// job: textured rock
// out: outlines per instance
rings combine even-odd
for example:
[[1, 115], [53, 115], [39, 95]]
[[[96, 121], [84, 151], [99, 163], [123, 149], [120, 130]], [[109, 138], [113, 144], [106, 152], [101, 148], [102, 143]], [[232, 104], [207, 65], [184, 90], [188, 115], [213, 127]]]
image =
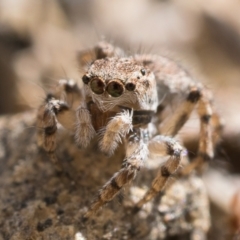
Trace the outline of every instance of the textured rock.
[[194, 227], [201, 229], [208, 229], [209, 221], [208, 201], [203, 183], [199, 178], [193, 175], [185, 179], [180, 179], [169, 184], [167, 194], [163, 196], [160, 204], [160, 196], [152, 202], [148, 203], [139, 213], [133, 214], [131, 210], [134, 202], [143, 196], [155, 174], [159, 162], [150, 160], [146, 164], [146, 168], [140, 171], [139, 175], [130, 188], [126, 188], [121, 195], [98, 212], [94, 218], [85, 223], [81, 222], [81, 217], [102, 186], [121, 166], [121, 162], [124, 157], [123, 145], [112, 157], [107, 157], [99, 152], [96, 139], [89, 148], [82, 150], [76, 147], [73, 137], [63, 129], [59, 129], [57, 155], [66, 172], [61, 175], [57, 174], [46, 153], [38, 148], [36, 141], [35, 112], [28, 112], [10, 117], [6, 116], [0, 119], [0, 221], [0, 239], [113, 239], [159, 239], [169, 235], [181, 235], [192, 231]]

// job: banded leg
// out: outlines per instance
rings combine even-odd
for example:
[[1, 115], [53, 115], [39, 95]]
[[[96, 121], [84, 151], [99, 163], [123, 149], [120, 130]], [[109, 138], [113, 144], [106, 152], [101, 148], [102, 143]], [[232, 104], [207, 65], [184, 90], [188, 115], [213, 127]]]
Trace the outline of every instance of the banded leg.
[[71, 80], [60, 80], [54, 92], [47, 95], [46, 99], [44, 104], [39, 108], [37, 116], [37, 125], [38, 129], [37, 133], [38, 139], [38, 145], [44, 148], [49, 155], [51, 160], [56, 167], [57, 171], [62, 171], [62, 170], [55, 154], [56, 144], [57, 123], [59, 122], [63, 126], [69, 130], [73, 131], [75, 127], [76, 118], [73, 110], [69, 108], [67, 103], [63, 101], [55, 99], [60, 98], [72, 99], [71, 104], [75, 101], [81, 97], [80, 91], [75, 82]]
[[41, 106], [38, 111], [38, 115], [37, 122], [38, 127], [41, 131], [38, 132], [38, 136], [41, 137], [42, 142], [42, 146], [49, 155], [51, 160], [55, 166], [57, 171], [62, 171], [62, 169], [55, 155], [56, 143], [57, 124], [56, 115], [57, 111], [62, 108], [66, 108], [67, 107], [63, 102], [61, 106], [59, 103], [61, 102], [59, 100], [51, 99], [46, 104]]
[[143, 164], [143, 161], [147, 158], [148, 152], [147, 146], [144, 142], [141, 130], [139, 130], [136, 132], [133, 130], [129, 135], [127, 139], [127, 145], [126, 156], [123, 163], [123, 167], [116, 173], [113, 176], [103, 187], [100, 191], [96, 200], [92, 203], [90, 207], [84, 216], [82, 220], [86, 220], [90, 217], [101, 207], [112, 200], [126, 184], [130, 183], [133, 180]]
[[71, 109], [76, 109], [81, 101], [82, 101], [82, 96], [81, 91], [77, 84], [74, 80], [70, 79], [71, 80], [62, 79], [60, 80], [59, 80], [57, 85], [54, 91], [51, 95], [56, 99], [62, 100], [62, 101], [66, 102]]
[[166, 156], [170, 156], [168, 159], [160, 168], [157, 175], [153, 181], [151, 187], [145, 195], [136, 205], [135, 209], [136, 211], [140, 209], [145, 203], [149, 201], [159, 193], [165, 187], [168, 180], [177, 170], [180, 164], [182, 158], [182, 154], [183, 150], [179, 143], [175, 141], [175, 140], [169, 137], [159, 135], [155, 137], [148, 143], [148, 148], [150, 153], [157, 155], [161, 157]]
[[218, 113], [214, 112], [213, 112], [211, 124], [212, 126], [212, 140], [214, 148], [218, 145], [221, 140], [221, 137], [223, 133], [224, 125], [224, 121], [220, 116]]
[[73, 111], [69, 111], [76, 105], [77, 102], [79, 105], [79, 101], [81, 98], [81, 94], [80, 90], [77, 85], [73, 80], [70, 80], [60, 79], [55, 89], [52, 93], [49, 93], [46, 98], [45, 103], [41, 106], [40, 106], [37, 117], [38, 135], [38, 144], [39, 146], [43, 146], [44, 142], [43, 144], [42, 132], [41, 128], [43, 120], [44, 109], [51, 109], [52, 104], [48, 104], [49, 102], [50, 101], [55, 100], [59, 100], [59, 103], [55, 102], [56, 103], [54, 108], [56, 113], [58, 113], [58, 121], [66, 128], [72, 130], [74, 130], [74, 126], [75, 118]]
[[194, 109], [199, 100], [201, 96], [201, 91], [197, 87], [193, 87], [190, 91], [185, 101], [181, 104], [170, 118], [163, 122], [164, 123], [160, 126], [159, 131], [161, 135], [175, 136], [187, 121], [189, 119], [190, 115]]
[[214, 154], [213, 152], [212, 133], [212, 129], [211, 122], [212, 112], [211, 99], [210, 92], [205, 91], [202, 96], [199, 102], [198, 107], [198, 113], [200, 120], [200, 137], [199, 142], [198, 157], [205, 161], [208, 161], [212, 159]]
[[100, 148], [102, 151], [111, 155], [117, 147], [119, 142], [121, 142], [121, 138], [126, 136], [132, 129], [132, 112], [128, 111], [124, 111], [114, 116], [111, 120], [106, 127], [103, 132], [103, 136], [100, 142]]
[[198, 115], [200, 120], [200, 133], [198, 153], [196, 158], [179, 173], [181, 175], [185, 175], [189, 174], [192, 170], [197, 168], [201, 168], [205, 161], [209, 161], [213, 158], [214, 154], [214, 148], [216, 144], [219, 140], [219, 135], [222, 130], [222, 121], [216, 113], [213, 113], [212, 106], [212, 97], [210, 91], [203, 89], [201, 91], [195, 87], [191, 89], [189, 94], [185, 101], [178, 108], [170, 119], [163, 123], [160, 129], [161, 134], [173, 136], [176, 135], [188, 119], [195, 106], [197, 106]]
[[178, 175], [188, 175], [192, 170], [196, 169], [201, 171], [203, 166], [207, 162], [211, 160], [214, 156], [214, 149], [216, 145], [219, 140], [219, 134], [221, 133], [223, 125], [222, 126], [222, 121], [217, 113], [213, 113], [212, 106], [212, 96], [210, 92], [206, 90], [202, 91], [202, 96], [199, 101], [197, 109], [200, 121], [200, 131], [199, 144], [197, 156], [193, 159], [191, 163], [189, 164], [178, 173]]

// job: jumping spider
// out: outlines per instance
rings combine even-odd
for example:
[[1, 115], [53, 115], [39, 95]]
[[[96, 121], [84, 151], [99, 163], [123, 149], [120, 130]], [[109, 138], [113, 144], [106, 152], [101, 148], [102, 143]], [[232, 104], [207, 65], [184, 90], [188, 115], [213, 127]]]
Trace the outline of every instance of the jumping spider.
[[[136, 205], [134, 209], [137, 210], [163, 190], [170, 177], [174, 175], [180, 176], [189, 174], [193, 170], [200, 171], [203, 165], [214, 157], [214, 148], [217, 142], [221, 127], [218, 115], [213, 111], [211, 93], [199, 83], [195, 83], [186, 71], [185, 71], [173, 61], [164, 57], [152, 55], [136, 55], [129, 57], [125, 57], [122, 51], [105, 42], [101, 42], [90, 52], [81, 52], [79, 56], [80, 65], [90, 62], [85, 73], [82, 77], [83, 87], [79, 88], [72, 80], [61, 80], [54, 93], [48, 95], [44, 104], [38, 110], [38, 127], [44, 131], [39, 133], [39, 140], [49, 154], [59, 170], [60, 168], [54, 153], [56, 148], [57, 122], [67, 129], [75, 132], [76, 143], [82, 147], [87, 147], [93, 138], [97, 135], [99, 139], [99, 149], [108, 154], [113, 154], [119, 144], [125, 144], [126, 153], [121, 169], [113, 175], [111, 179], [103, 186], [96, 199], [85, 214], [84, 219], [90, 218], [97, 210], [116, 196], [122, 188], [133, 180], [150, 154], [169, 158], [159, 167], [159, 171], [146, 194]], [[200, 122], [199, 145], [197, 155], [193, 161], [180, 168], [182, 159], [187, 151], [173, 138], [188, 120], [190, 115], [196, 107]], [[163, 111], [175, 100], [178, 108], [167, 118], [163, 117]], [[71, 99], [75, 99], [72, 104]]]

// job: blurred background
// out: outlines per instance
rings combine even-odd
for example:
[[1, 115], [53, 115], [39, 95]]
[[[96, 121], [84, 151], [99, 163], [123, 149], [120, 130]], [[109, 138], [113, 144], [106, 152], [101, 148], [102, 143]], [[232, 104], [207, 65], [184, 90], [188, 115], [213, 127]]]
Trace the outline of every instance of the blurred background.
[[[61, 78], [73, 78], [81, 84], [81, 78], [76, 59], [77, 51], [90, 48], [100, 40], [105, 39], [114, 44], [122, 46], [128, 53], [147, 53], [162, 54], [178, 61], [194, 78], [204, 83], [206, 87], [211, 89], [214, 95], [216, 109], [225, 118], [225, 145], [227, 145], [229, 157], [235, 165], [232, 169], [240, 173], [239, 158], [235, 153], [240, 147], [240, 116], [239, 112], [240, 84], [240, 1], [210, 0], [206, 1], [200, 0], [191, 1], [183, 0], [117, 0], [113, 1], [101, 0], [33, 0], [0, 0], [0, 114], [13, 113], [30, 109], [36, 109], [43, 100], [46, 92]], [[190, 128], [185, 132], [189, 133], [194, 128]]]
[[[104, 39], [125, 48], [128, 53], [148, 53], [161, 54], [174, 59], [183, 65], [195, 79], [199, 79], [214, 92], [215, 106], [225, 120], [225, 129], [222, 144], [225, 154], [218, 157], [225, 161], [229, 172], [235, 174], [240, 172], [240, 76], [240, 2], [236, 0], [197, 0], [193, 1], [183, 0], [67, 0], [0, 0], [0, 114], [14, 113], [37, 108], [42, 101], [46, 92], [59, 78], [73, 78], [81, 84], [81, 75], [78, 68], [76, 58], [76, 52], [91, 47], [99, 41]], [[240, 220], [240, 209], [238, 205], [238, 216]]]

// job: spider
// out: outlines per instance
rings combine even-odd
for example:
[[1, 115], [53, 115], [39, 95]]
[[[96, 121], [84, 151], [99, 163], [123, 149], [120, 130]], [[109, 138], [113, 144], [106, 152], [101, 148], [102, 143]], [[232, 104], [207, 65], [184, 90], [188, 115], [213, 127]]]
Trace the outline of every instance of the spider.
[[[62, 171], [55, 156], [56, 142], [56, 135], [59, 123], [68, 130], [74, 132], [76, 142], [80, 147], [86, 148], [96, 136], [100, 150], [109, 155], [113, 154], [120, 143], [125, 145], [125, 157], [121, 168], [106, 183], [99, 192], [97, 197], [92, 203], [82, 219], [87, 220], [104, 205], [112, 200], [120, 191], [124, 187], [132, 181], [150, 155], [168, 158], [165, 162], [159, 166], [159, 170], [149, 189], [141, 200], [137, 202], [133, 210], [138, 211], [146, 203], [162, 192], [171, 176], [187, 175], [194, 170], [201, 172], [204, 165], [214, 157], [214, 148], [218, 141], [221, 128], [220, 117], [212, 108], [212, 93], [201, 84], [194, 81], [189, 74], [174, 61], [161, 56], [151, 55], [142, 55], [126, 56], [122, 50], [104, 42], [100, 42], [90, 51], [81, 52], [78, 59], [81, 67], [86, 66], [85, 73], [82, 77], [82, 85], [81, 89], [73, 80], [61, 80], [53, 93], [47, 95], [45, 103], [38, 110], [37, 124], [40, 130], [38, 136], [39, 144], [43, 146], [56, 166], [57, 170]], [[200, 120], [199, 146], [197, 156], [189, 163], [180, 168], [182, 160], [187, 153], [184, 147], [174, 138], [188, 120], [195, 108]], [[162, 113], [175, 101], [177, 108], [173, 113], [166, 117]], [[86, 61], [91, 63], [86, 65]]]

